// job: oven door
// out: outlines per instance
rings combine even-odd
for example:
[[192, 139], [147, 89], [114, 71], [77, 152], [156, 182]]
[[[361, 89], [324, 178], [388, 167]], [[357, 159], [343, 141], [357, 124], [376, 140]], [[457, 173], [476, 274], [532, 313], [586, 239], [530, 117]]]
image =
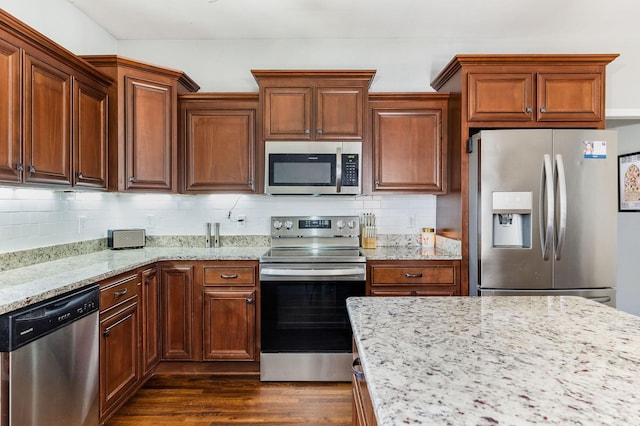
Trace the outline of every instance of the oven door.
[[365, 295], [365, 281], [261, 281], [261, 342], [262, 352], [278, 353], [351, 352], [352, 332], [346, 309], [346, 301], [348, 297]]
[[352, 344], [352, 333], [346, 307], [346, 299], [353, 296], [365, 296], [365, 263], [335, 266], [319, 265], [261, 265], [261, 342], [260, 375], [262, 381], [347, 381], [351, 380]]

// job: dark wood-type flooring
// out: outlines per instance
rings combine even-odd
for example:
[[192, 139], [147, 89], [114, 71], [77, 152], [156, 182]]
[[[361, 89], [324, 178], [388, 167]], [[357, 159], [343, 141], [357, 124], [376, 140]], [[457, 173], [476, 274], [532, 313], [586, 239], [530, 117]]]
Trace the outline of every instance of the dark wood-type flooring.
[[256, 378], [234, 377], [173, 375], [159, 375], [151, 378], [116, 414], [105, 426], [112, 426], [225, 425], [351, 425], [352, 400], [351, 383], [263, 382]]

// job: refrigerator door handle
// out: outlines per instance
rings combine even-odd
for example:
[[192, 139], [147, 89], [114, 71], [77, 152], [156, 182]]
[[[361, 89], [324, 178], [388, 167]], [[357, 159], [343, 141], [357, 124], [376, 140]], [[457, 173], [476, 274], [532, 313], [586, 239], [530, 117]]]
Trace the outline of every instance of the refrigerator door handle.
[[554, 202], [555, 200], [553, 182], [553, 168], [550, 154], [545, 154], [543, 158], [543, 166], [541, 176], [539, 207], [540, 212], [539, 219], [540, 236], [542, 253], [543, 260], [550, 260], [553, 243]]
[[566, 179], [562, 155], [558, 154], [556, 156], [556, 169], [557, 173], [556, 177], [557, 181], [557, 188], [559, 196], [558, 234], [556, 246], [555, 259], [560, 261], [561, 257], [566, 235], [567, 223], [567, 202]]

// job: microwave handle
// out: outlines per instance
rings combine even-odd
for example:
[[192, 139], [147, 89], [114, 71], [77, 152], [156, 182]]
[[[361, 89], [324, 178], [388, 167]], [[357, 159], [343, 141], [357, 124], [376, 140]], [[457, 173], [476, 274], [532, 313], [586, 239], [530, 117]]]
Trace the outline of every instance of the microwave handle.
[[341, 193], [342, 187], [342, 151], [341, 147], [337, 147], [336, 150], [336, 187], [337, 193]]

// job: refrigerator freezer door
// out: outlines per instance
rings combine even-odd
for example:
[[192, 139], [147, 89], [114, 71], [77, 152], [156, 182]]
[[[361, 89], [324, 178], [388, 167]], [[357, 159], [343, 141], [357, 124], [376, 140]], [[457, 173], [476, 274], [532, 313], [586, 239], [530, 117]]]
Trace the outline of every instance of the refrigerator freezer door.
[[[560, 199], [556, 197], [556, 243], [564, 237], [561, 249], [555, 254], [554, 277], [554, 289], [616, 287], [617, 209], [617, 140], [615, 131], [593, 130], [555, 130], [553, 134], [556, 175], [556, 185], [560, 185], [558, 173], [558, 155], [563, 165], [566, 184], [566, 228], [564, 235], [560, 226], [562, 210]], [[561, 194], [558, 187], [555, 194]]]
[[[544, 212], [553, 206], [553, 176], [547, 176], [543, 184], [549, 182], [551, 191], [540, 191], [545, 158], [552, 158], [552, 131], [547, 129], [536, 129], [532, 130], [509, 130], [481, 131], [478, 146], [479, 151], [478, 176], [478, 192], [470, 197], [478, 196], [477, 234], [470, 239], [470, 246], [477, 237], [479, 271], [478, 282], [481, 288], [507, 288], [511, 289], [552, 288], [553, 256], [547, 256], [548, 260], [543, 259], [543, 245], [539, 226], [542, 220], [544, 225], [550, 217]], [[497, 192], [510, 192], [531, 193], [532, 207], [530, 213], [524, 215], [522, 223], [529, 238], [528, 244], [522, 247], [503, 247], [494, 245], [492, 236], [494, 231], [494, 214], [507, 213], [503, 206], [498, 210], [493, 207], [493, 194]], [[552, 195], [550, 200], [540, 199], [546, 195]], [[520, 214], [524, 213], [516, 207], [513, 212]]]

